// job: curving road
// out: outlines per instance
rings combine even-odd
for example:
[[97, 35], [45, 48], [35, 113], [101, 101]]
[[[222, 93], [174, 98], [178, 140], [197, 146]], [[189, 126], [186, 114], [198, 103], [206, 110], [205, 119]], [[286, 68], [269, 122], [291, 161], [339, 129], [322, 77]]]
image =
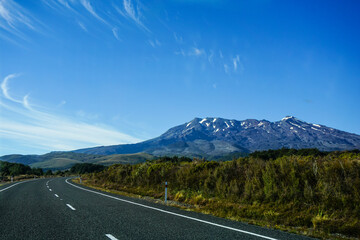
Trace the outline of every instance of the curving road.
[[126, 239], [246, 239], [268, 240], [283, 239], [311, 239], [305, 237], [228, 220], [197, 213], [185, 211], [175, 208], [152, 203], [142, 200], [110, 194], [87, 188], [73, 183], [64, 178], [56, 178], [54, 179], [43, 179], [5, 185], [0, 187], [0, 239], [4, 240], [29, 239], [105, 239], [119, 240]]

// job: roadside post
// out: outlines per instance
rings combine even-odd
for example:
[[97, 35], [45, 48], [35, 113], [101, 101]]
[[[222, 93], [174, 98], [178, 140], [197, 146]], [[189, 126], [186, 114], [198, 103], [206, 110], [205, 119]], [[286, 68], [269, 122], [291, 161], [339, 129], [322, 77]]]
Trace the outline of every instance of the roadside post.
[[167, 204], [167, 190], [168, 184], [169, 183], [165, 182], [165, 202], [164, 200], [165, 204]]
[[79, 175], [79, 179], [80, 185], [82, 182], [81, 175], [80, 177]]
[[12, 175], [11, 178], [11, 182], [15, 181], [14, 180]]

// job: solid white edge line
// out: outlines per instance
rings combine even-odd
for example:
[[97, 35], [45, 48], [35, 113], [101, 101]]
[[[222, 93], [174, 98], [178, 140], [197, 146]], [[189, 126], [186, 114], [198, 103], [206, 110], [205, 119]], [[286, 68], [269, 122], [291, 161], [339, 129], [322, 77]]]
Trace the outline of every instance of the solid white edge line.
[[72, 210], [77, 210], [69, 204], [65, 204]]
[[23, 183], [33, 181], [35, 180], [29, 180], [27, 181], [19, 182], [12, 185], [6, 188], [0, 190], [0, 192], [4, 191], [17, 185]]
[[126, 200], [102, 193], [87, 189], [78, 186], [68, 182], [69, 179], [66, 179], [65, 182], [72, 186], [80, 189], [86, 191], [94, 193], [103, 196], [107, 197], [124, 202], [135, 205], [150, 209], [169, 214], [184, 218], [185, 218], [200, 222], [219, 227], [247, 234], [271, 240], [279, 240], [274, 238], [273, 238], [247, 231], [234, 228], [219, 224], [218, 224], [211, 222], [184, 215], [175, 213], [165, 210], [158, 208], [153, 207], [138, 203], [127, 200]]
[[119, 240], [112, 235], [110, 234], [105, 234], [105, 236], [112, 240]]

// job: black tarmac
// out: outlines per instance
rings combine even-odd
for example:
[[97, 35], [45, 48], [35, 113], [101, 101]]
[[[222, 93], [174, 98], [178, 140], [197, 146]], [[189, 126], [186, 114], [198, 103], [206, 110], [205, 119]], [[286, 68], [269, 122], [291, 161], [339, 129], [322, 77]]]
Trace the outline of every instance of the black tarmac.
[[120, 196], [91, 189], [75, 184], [70, 181], [66, 182], [67, 178], [51, 178], [26, 181], [18, 184], [14, 183], [0, 186], [0, 240], [32, 239], [104, 239], [120, 240], [127, 239], [242, 239], [246, 240], [255, 239], [292, 239], [297, 240], [310, 238], [242, 223], [219, 218], [203, 214], [181, 210], [173, 207], [153, 203], [143, 200]]

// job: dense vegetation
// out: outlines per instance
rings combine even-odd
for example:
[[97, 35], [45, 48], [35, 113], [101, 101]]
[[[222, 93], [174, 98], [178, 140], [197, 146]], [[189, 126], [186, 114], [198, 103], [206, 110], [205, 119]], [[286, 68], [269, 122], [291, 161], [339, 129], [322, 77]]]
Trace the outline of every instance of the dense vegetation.
[[63, 171], [58, 171], [54, 172], [50, 169], [45, 171], [40, 168], [31, 168], [30, 166], [22, 164], [0, 161], [0, 181], [4, 180], [5, 181], [10, 181], [11, 177], [15, 177], [16, 180], [37, 176], [61, 176], [79, 174], [98, 172], [107, 168], [102, 165], [93, 164], [89, 163], [82, 163], [74, 164], [69, 170]]
[[89, 163], [83, 163], [81, 164], [76, 164], [71, 167], [70, 172], [72, 173], [81, 174], [88, 173], [99, 172], [105, 169], [106, 167], [102, 165], [93, 164]]
[[247, 157], [225, 162], [220, 162], [181, 158], [166, 158], [135, 165], [114, 165], [101, 172], [89, 174], [87, 184], [100, 187], [156, 197], [163, 197], [164, 187], [164, 182], [168, 180], [169, 188], [169, 199], [193, 205], [199, 210], [219, 216], [287, 229], [292, 229], [317, 236], [324, 236], [329, 237], [331, 233], [338, 233], [348, 236], [360, 237], [360, 151], [322, 153], [316, 150], [296, 150], [282, 149], [277, 151], [256, 152]]
[[0, 161], [0, 179], [2, 179], [8, 176], [28, 175], [33, 175], [40, 176], [44, 174], [43, 170], [40, 168], [31, 168], [28, 166], [23, 164], [13, 163], [6, 162]]
[[[248, 155], [251, 157], [255, 158], [259, 158], [265, 160], [276, 159], [285, 156], [294, 156], [292, 155], [301, 156], [312, 156], [314, 157], [325, 156], [329, 154], [335, 154], [332, 152], [324, 152], [319, 150], [315, 148], [305, 149], [293, 149], [283, 148], [281, 149], [274, 150], [260, 151], [256, 151]], [[359, 153], [359, 150], [354, 150], [350, 152]]]

